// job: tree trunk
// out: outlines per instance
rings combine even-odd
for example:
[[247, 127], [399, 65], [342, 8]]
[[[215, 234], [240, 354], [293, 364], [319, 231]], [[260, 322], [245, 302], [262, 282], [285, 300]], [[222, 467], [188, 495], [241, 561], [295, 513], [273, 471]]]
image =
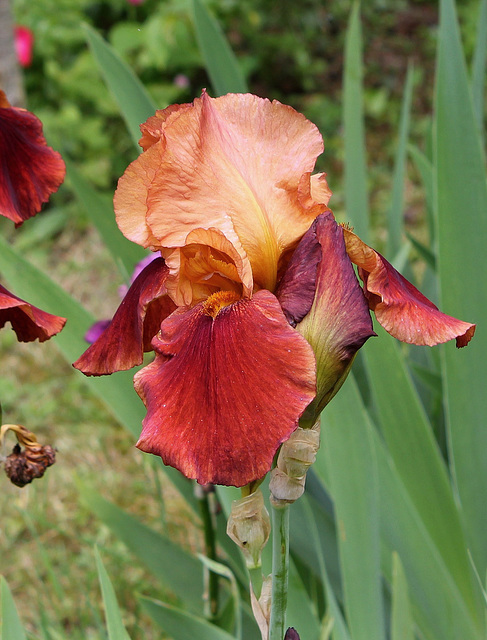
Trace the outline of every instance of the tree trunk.
[[13, 106], [24, 106], [25, 100], [21, 70], [18, 63], [15, 50], [13, 21], [10, 4], [10, 0], [0, 0], [0, 87], [6, 94], [8, 99]]

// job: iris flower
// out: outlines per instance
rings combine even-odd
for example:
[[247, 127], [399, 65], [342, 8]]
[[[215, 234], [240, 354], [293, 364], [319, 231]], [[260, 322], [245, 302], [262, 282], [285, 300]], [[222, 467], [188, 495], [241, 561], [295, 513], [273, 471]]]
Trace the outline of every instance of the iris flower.
[[[42, 125], [38, 118], [24, 109], [11, 107], [4, 92], [0, 90], [0, 214], [16, 223], [17, 227], [40, 211], [42, 205], [64, 180], [65, 166], [61, 156], [47, 145], [42, 132]], [[65, 319], [48, 313], [19, 298], [0, 285], [0, 329], [9, 320], [20, 341], [46, 340], [61, 330], [65, 323]]]
[[[476, 327], [443, 314], [376, 252], [362, 242], [352, 231], [337, 224], [328, 206], [331, 194], [324, 173], [313, 174], [316, 160], [324, 149], [319, 129], [291, 107], [251, 95], [231, 94], [213, 100], [205, 93], [193, 102], [158, 111], [141, 126], [143, 153], [127, 168], [118, 185], [114, 200], [117, 224], [127, 238], [162, 255], [139, 273], [107, 329], [73, 365], [88, 375], [104, 375], [142, 363], [144, 351], [155, 351], [155, 359], [135, 375], [135, 388], [148, 409], [137, 448], [160, 456], [162, 460], [198, 482], [242, 486], [267, 474], [277, 449], [296, 428], [304, 412], [307, 421], [313, 421], [344, 381], [357, 350], [374, 334], [369, 309], [390, 334], [408, 343], [432, 345], [456, 338], [458, 347], [466, 345]], [[363, 286], [359, 284], [352, 263], [356, 263]]]

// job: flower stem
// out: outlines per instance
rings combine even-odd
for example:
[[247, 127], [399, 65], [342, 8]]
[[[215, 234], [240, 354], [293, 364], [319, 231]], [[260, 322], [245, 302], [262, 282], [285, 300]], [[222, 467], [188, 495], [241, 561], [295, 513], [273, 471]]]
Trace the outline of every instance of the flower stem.
[[[212, 560], [217, 560], [216, 554], [215, 531], [210, 505], [210, 497], [208, 492], [203, 492], [201, 497], [199, 497], [200, 509], [203, 524], [205, 543], [205, 555]], [[216, 619], [218, 612], [219, 578], [216, 573], [209, 571], [208, 582], [208, 590], [209, 610], [211, 619]]]
[[277, 508], [272, 506], [272, 596], [269, 635], [269, 640], [283, 640], [285, 631], [288, 584], [289, 554], [289, 505]]

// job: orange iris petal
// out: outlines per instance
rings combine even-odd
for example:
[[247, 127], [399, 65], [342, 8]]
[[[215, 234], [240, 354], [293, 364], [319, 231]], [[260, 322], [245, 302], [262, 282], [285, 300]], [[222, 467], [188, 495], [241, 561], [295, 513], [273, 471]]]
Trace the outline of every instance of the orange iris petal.
[[289, 326], [275, 297], [267, 291], [259, 291], [249, 300], [232, 301], [231, 294], [218, 294], [210, 309], [202, 303], [189, 310], [178, 310], [162, 323], [160, 333], [152, 341], [157, 354], [155, 361], [136, 374], [134, 386], [148, 408], [138, 446], [141, 450], [161, 456], [165, 463], [177, 468], [188, 477], [196, 478], [198, 482], [242, 486], [265, 475], [269, 471], [276, 449], [295, 429], [299, 417], [315, 394], [315, 362], [312, 350], [300, 334]]
[[[213, 100], [205, 93], [191, 105], [181, 105], [170, 113], [161, 112], [146, 123], [143, 137], [144, 153], [132, 163], [120, 181], [114, 201], [118, 224], [125, 235], [136, 242], [164, 250], [186, 246], [189, 234], [197, 229], [216, 229], [231, 243], [243, 262], [249, 260], [256, 288], [275, 289], [280, 258], [289, 248], [294, 248], [315, 217], [326, 209], [330, 194], [323, 174], [311, 178], [316, 159], [323, 149], [322, 139], [316, 127], [290, 107], [250, 95], [230, 94]], [[253, 283], [243, 281], [244, 286], [251, 292]]]
[[364, 290], [369, 302], [369, 306], [374, 312], [379, 323], [392, 335], [403, 342], [421, 345], [433, 346], [455, 338], [457, 347], [466, 346], [475, 333], [475, 325], [454, 318], [443, 313], [408, 281], [381, 255], [363, 242], [348, 229], [344, 229], [344, 234], [347, 252], [350, 258], [359, 268], [359, 273], [364, 283]]

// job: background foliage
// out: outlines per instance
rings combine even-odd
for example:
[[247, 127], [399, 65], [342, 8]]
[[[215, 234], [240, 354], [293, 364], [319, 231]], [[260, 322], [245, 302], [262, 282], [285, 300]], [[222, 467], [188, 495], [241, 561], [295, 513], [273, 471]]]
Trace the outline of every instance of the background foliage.
[[[308, 486], [308, 496], [293, 507], [293, 567], [289, 618], [306, 638], [411, 640], [483, 639], [485, 621], [480, 584], [485, 586], [485, 482], [485, 364], [482, 360], [485, 331], [481, 327], [468, 351], [456, 352], [451, 344], [435, 352], [397, 346], [385, 336], [367, 345], [352, 377], [324, 414], [324, 445]], [[206, 3], [220, 22], [252, 91], [293, 105], [320, 126], [328, 149], [320, 162], [330, 176], [335, 214], [352, 221], [449, 312], [480, 323], [485, 314], [475, 277], [481, 258], [485, 223], [485, 172], [480, 140], [483, 112], [475, 112], [468, 93], [483, 95], [485, 69], [469, 89], [449, 1], [442, 2], [442, 23], [437, 63], [438, 5], [430, 2], [365, 2], [360, 19], [348, 3], [232, 1]], [[149, 615], [177, 640], [177, 629], [188, 628], [189, 637], [233, 637], [235, 620], [230, 611], [236, 594], [225, 589], [226, 607], [218, 624], [228, 632], [202, 628], [190, 615], [202, 613], [197, 595], [187, 593], [188, 574], [200, 578], [202, 566], [192, 554], [203, 550], [197, 502], [185, 482], [132, 449], [142, 410], [126, 375], [114, 376], [100, 387], [72, 373], [52, 344], [19, 346], [8, 332], [1, 332], [2, 363], [10, 375], [2, 377], [0, 393], [5, 416], [55, 440], [60, 460], [42, 482], [22, 491], [7, 486], [2, 496], [1, 573], [7, 578], [23, 622], [32, 638], [118, 638], [124, 634], [100, 556], [95, 562], [92, 550], [96, 542], [115, 589], [131, 639], [161, 638]], [[106, 249], [98, 234], [110, 239], [111, 196], [117, 179], [136, 152], [116, 102], [104, 83], [92, 50], [100, 45], [80, 27], [81, 19], [103, 35], [141, 79], [155, 105], [190, 100], [210, 83], [195, 32], [190, 3], [148, 1], [136, 8], [122, 0], [103, 3], [16, 0], [17, 21], [32, 27], [36, 35], [35, 60], [25, 77], [30, 108], [44, 121], [48, 139], [72, 160], [70, 179], [48, 209], [1, 247], [0, 270], [8, 282], [31, 279], [32, 294], [52, 296], [54, 312], [69, 313], [71, 327], [55, 341], [69, 362], [83, 349], [82, 336], [91, 316], [47, 281], [42, 287], [21, 256], [40, 267], [96, 317], [110, 316], [118, 301], [117, 288], [135, 260], [118, 240]], [[468, 67], [487, 32], [476, 3], [458, 2]], [[232, 570], [245, 603], [247, 580], [239, 558], [228, 544], [220, 552]], [[186, 608], [186, 613], [133, 597], [137, 591]], [[242, 610], [243, 638], [257, 637], [245, 604]], [[99, 602], [99, 580], [112, 623], [105, 624]], [[360, 37], [364, 43], [364, 87], [355, 72], [361, 59]], [[221, 489], [219, 496], [225, 513], [234, 492]], [[183, 562], [183, 584], [168, 579]], [[2, 601], [5, 613], [13, 610], [4, 584]], [[458, 228], [458, 202], [463, 203], [460, 232]], [[411, 61], [415, 67], [406, 83], [406, 68]], [[344, 49], [348, 62], [343, 85]], [[115, 266], [108, 250], [119, 256]]]

